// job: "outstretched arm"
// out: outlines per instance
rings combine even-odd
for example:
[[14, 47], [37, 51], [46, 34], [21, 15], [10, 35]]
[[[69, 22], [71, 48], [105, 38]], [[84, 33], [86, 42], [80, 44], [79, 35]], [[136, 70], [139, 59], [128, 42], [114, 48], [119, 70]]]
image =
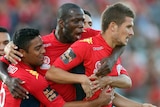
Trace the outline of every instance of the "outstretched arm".
[[115, 98], [113, 100], [113, 104], [117, 107], [129, 107], [127, 106], [132, 107], [157, 107], [153, 105], [148, 103], [140, 103], [133, 100], [127, 98], [117, 93], [115, 93]]
[[8, 62], [3, 56], [0, 60], [0, 79], [6, 84], [10, 91], [13, 96], [13, 97], [18, 98], [24, 98], [22, 99], [27, 98], [28, 98], [27, 94], [28, 94], [27, 90], [22, 87], [21, 86], [22, 83], [23, 85], [24, 81], [19, 80], [21, 79], [15, 78], [11, 78], [8, 73], [7, 69], [9, 65], [8, 65], [7, 61]]
[[96, 72], [96, 76], [104, 76], [112, 71], [112, 69], [114, 65], [119, 57], [123, 52], [125, 48], [125, 46], [118, 46], [115, 48], [114, 49], [111, 55], [110, 56], [105, 58], [101, 60], [101, 66], [97, 73]]

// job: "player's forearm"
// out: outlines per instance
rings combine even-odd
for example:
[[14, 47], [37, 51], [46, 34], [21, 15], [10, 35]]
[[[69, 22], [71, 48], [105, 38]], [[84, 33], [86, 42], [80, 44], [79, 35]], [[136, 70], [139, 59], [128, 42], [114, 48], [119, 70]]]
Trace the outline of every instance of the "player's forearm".
[[142, 104], [138, 102], [136, 102], [127, 98], [124, 97], [117, 93], [115, 93], [115, 97], [113, 101], [113, 104], [117, 107], [128, 107], [129, 104], [129, 107], [142, 107]]
[[87, 101], [78, 101], [70, 102], [64, 103], [66, 104], [62, 107], [99, 107], [103, 106], [103, 102], [104, 103], [102, 100], [96, 99], [97, 100]]
[[112, 54], [111, 55], [112, 58], [115, 59], [116, 62], [117, 60], [124, 51], [125, 50], [125, 46], [116, 46], [113, 50]]
[[59, 68], [57, 68], [53, 66], [47, 71], [46, 75], [45, 75], [47, 80], [54, 81], [54, 82], [66, 84], [71, 83], [83, 83], [84, 82], [84, 78], [87, 76], [79, 74], [74, 74], [63, 70]]
[[5, 83], [6, 82], [9, 77], [10, 79], [10, 77], [7, 70], [8, 66], [9, 65], [1, 61], [0, 62], [0, 79]]
[[110, 85], [110, 86], [114, 87], [123, 88], [130, 88], [132, 86], [132, 82], [130, 78], [131, 77], [129, 77], [126, 75], [123, 74], [119, 76], [111, 76], [111, 81], [112, 81]]

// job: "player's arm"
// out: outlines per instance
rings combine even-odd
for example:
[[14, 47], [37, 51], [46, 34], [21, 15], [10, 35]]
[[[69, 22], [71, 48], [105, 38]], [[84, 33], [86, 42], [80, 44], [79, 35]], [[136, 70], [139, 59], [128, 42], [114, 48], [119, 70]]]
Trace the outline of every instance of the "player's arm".
[[105, 58], [101, 60], [101, 64], [102, 64], [100, 68], [96, 74], [98, 76], [104, 76], [111, 72], [113, 67], [117, 60], [123, 52], [125, 48], [125, 46], [118, 46], [114, 48], [112, 54], [108, 57]]
[[90, 101], [78, 101], [72, 102], [68, 102], [62, 107], [101, 107], [109, 104], [111, 100], [112, 101], [114, 97], [114, 92], [112, 89], [111, 91], [106, 93], [107, 89], [108, 91], [108, 86], [107, 88], [103, 89], [101, 93], [97, 99]]
[[122, 88], [130, 88], [132, 86], [132, 82], [130, 77], [124, 74], [122, 74], [118, 76], [108, 76], [100, 77], [99, 79], [99, 83], [101, 88], [106, 87], [104, 86], [109, 85], [113, 87]]
[[63, 84], [68, 84], [68, 83], [72, 84], [75, 83], [79, 83], [83, 86], [82, 87], [86, 94], [86, 97], [91, 97], [93, 93], [93, 91], [97, 89], [98, 88], [93, 85], [95, 84], [92, 84], [92, 82], [86, 75], [82, 74], [77, 74], [71, 73], [60, 68], [56, 67], [52, 65], [48, 71], [47, 71], [45, 75], [46, 79], [51, 81]]
[[28, 98], [27, 93], [28, 95], [28, 91], [19, 85], [21, 84], [25, 83], [24, 82], [17, 78], [11, 78], [8, 73], [7, 69], [9, 65], [8, 59], [7, 61], [6, 59], [3, 55], [3, 57], [1, 57], [0, 62], [0, 79], [6, 84], [10, 91], [13, 96], [13, 97], [17, 98], [21, 98], [25, 99], [23, 98]]
[[[109, 87], [107, 87], [103, 90], [98, 98], [92, 101], [79, 101], [65, 102], [65, 104], [62, 98], [56, 91], [57, 90], [52, 89], [50, 86], [49, 87], [47, 82], [44, 78], [44, 77], [39, 74], [35, 71], [32, 71], [32, 73], [24, 78], [25, 80], [26, 78], [27, 77], [26, 83], [26, 84], [23, 85], [26, 87], [28, 87], [28, 89], [33, 96], [34, 96], [42, 103], [46, 106], [50, 106], [51, 105], [57, 107], [62, 107], [63, 104], [63, 107], [100, 107], [106, 105], [110, 104], [109, 103], [112, 99], [114, 95], [114, 91], [112, 89], [111, 92], [107, 93], [105, 92], [107, 91]], [[41, 84], [36, 84], [38, 83], [43, 83]], [[35, 74], [36, 75], [31, 75], [33, 74]], [[37, 91], [38, 90], [40, 91]]]
[[113, 100], [113, 104], [117, 107], [128, 107], [129, 104], [129, 107], [157, 107], [153, 105], [148, 103], [141, 103], [134, 101], [122, 96], [123, 95], [121, 95], [117, 93], [115, 93], [115, 98]]

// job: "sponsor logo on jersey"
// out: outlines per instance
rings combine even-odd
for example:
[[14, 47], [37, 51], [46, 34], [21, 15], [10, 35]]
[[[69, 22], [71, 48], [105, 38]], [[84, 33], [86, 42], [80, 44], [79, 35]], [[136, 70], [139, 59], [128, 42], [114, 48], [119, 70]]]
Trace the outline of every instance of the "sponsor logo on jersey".
[[66, 64], [72, 61], [76, 56], [72, 49], [70, 47], [65, 53], [61, 55], [61, 57], [62, 61]]
[[93, 44], [92, 38], [87, 38], [79, 41], [82, 42], [87, 42], [89, 44]]
[[94, 52], [95, 51], [98, 51], [104, 49], [104, 47], [102, 46], [98, 46], [100, 47], [93, 47]]
[[58, 95], [58, 93], [53, 89], [49, 86], [43, 90], [44, 95], [46, 96], [48, 100], [52, 102]]
[[48, 47], [51, 46], [51, 43], [46, 43], [48, 44], [43, 44], [44, 47]]
[[38, 71], [31, 70], [26, 69], [26, 71], [27, 71], [32, 75], [36, 77], [37, 80], [39, 75], [37, 72]]

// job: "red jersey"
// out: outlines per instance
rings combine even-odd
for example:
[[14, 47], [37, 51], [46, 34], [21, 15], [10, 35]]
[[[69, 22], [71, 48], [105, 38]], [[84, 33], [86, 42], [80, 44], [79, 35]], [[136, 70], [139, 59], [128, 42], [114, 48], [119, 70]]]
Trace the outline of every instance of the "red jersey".
[[[97, 72], [101, 65], [100, 62], [102, 59], [110, 55], [111, 55], [113, 49], [107, 44], [100, 34], [94, 37], [91, 37], [86, 39], [80, 40], [76, 42], [63, 54], [54, 62], [54, 66], [59, 67], [67, 71], [69, 71], [69, 70], [83, 62], [83, 63], [85, 67], [85, 73], [88, 77], [89, 76]], [[121, 74], [125, 74], [128, 75], [127, 71], [123, 68], [120, 62], [120, 59], [118, 59], [111, 72], [111, 73], [107, 74], [110, 76], [117, 76]], [[100, 90], [96, 92], [91, 99], [92, 100], [98, 97], [101, 90]], [[112, 106], [110, 105], [111, 106], [106, 106], [108, 107]]]
[[[71, 44], [66, 44], [62, 43], [56, 39], [55, 34], [54, 36], [54, 32], [53, 32], [48, 35], [42, 36], [42, 39], [44, 43], [44, 48], [45, 46], [46, 51], [44, 59], [44, 64], [39, 68], [41, 69], [37, 72], [39, 72], [43, 75], [45, 75], [46, 71], [49, 69], [51, 64], [63, 53], [69, 48]], [[71, 84], [61, 84], [53, 83], [52, 85], [53, 89], [54, 89], [63, 97], [65, 101], [71, 101], [75, 100], [76, 96], [76, 92], [75, 87]], [[85, 38], [97, 35], [100, 31], [95, 30], [91, 29], [85, 29], [85, 31], [86, 32], [82, 33], [81, 38]]]
[[35, 97], [39, 103], [40, 104], [34, 104], [31, 100], [30, 102], [30, 97], [25, 101], [22, 99], [17, 99], [13, 98], [9, 91], [7, 86], [4, 84], [3, 83], [3, 88], [1, 90], [1, 103], [0, 105], [3, 107], [21, 107], [23, 105], [30, 107], [30, 106], [26, 104], [30, 104], [33, 107], [61, 107], [63, 106], [65, 102], [61, 96], [53, 89], [49, 86], [47, 81], [45, 80], [44, 76], [41, 75], [35, 71], [34, 71], [28, 66], [21, 62], [20, 61], [17, 65], [13, 66], [14, 65], [9, 65], [8, 71], [10, 76], [18, 78], [26, 82], [22, 86], [29, 91], [29, 93]]

